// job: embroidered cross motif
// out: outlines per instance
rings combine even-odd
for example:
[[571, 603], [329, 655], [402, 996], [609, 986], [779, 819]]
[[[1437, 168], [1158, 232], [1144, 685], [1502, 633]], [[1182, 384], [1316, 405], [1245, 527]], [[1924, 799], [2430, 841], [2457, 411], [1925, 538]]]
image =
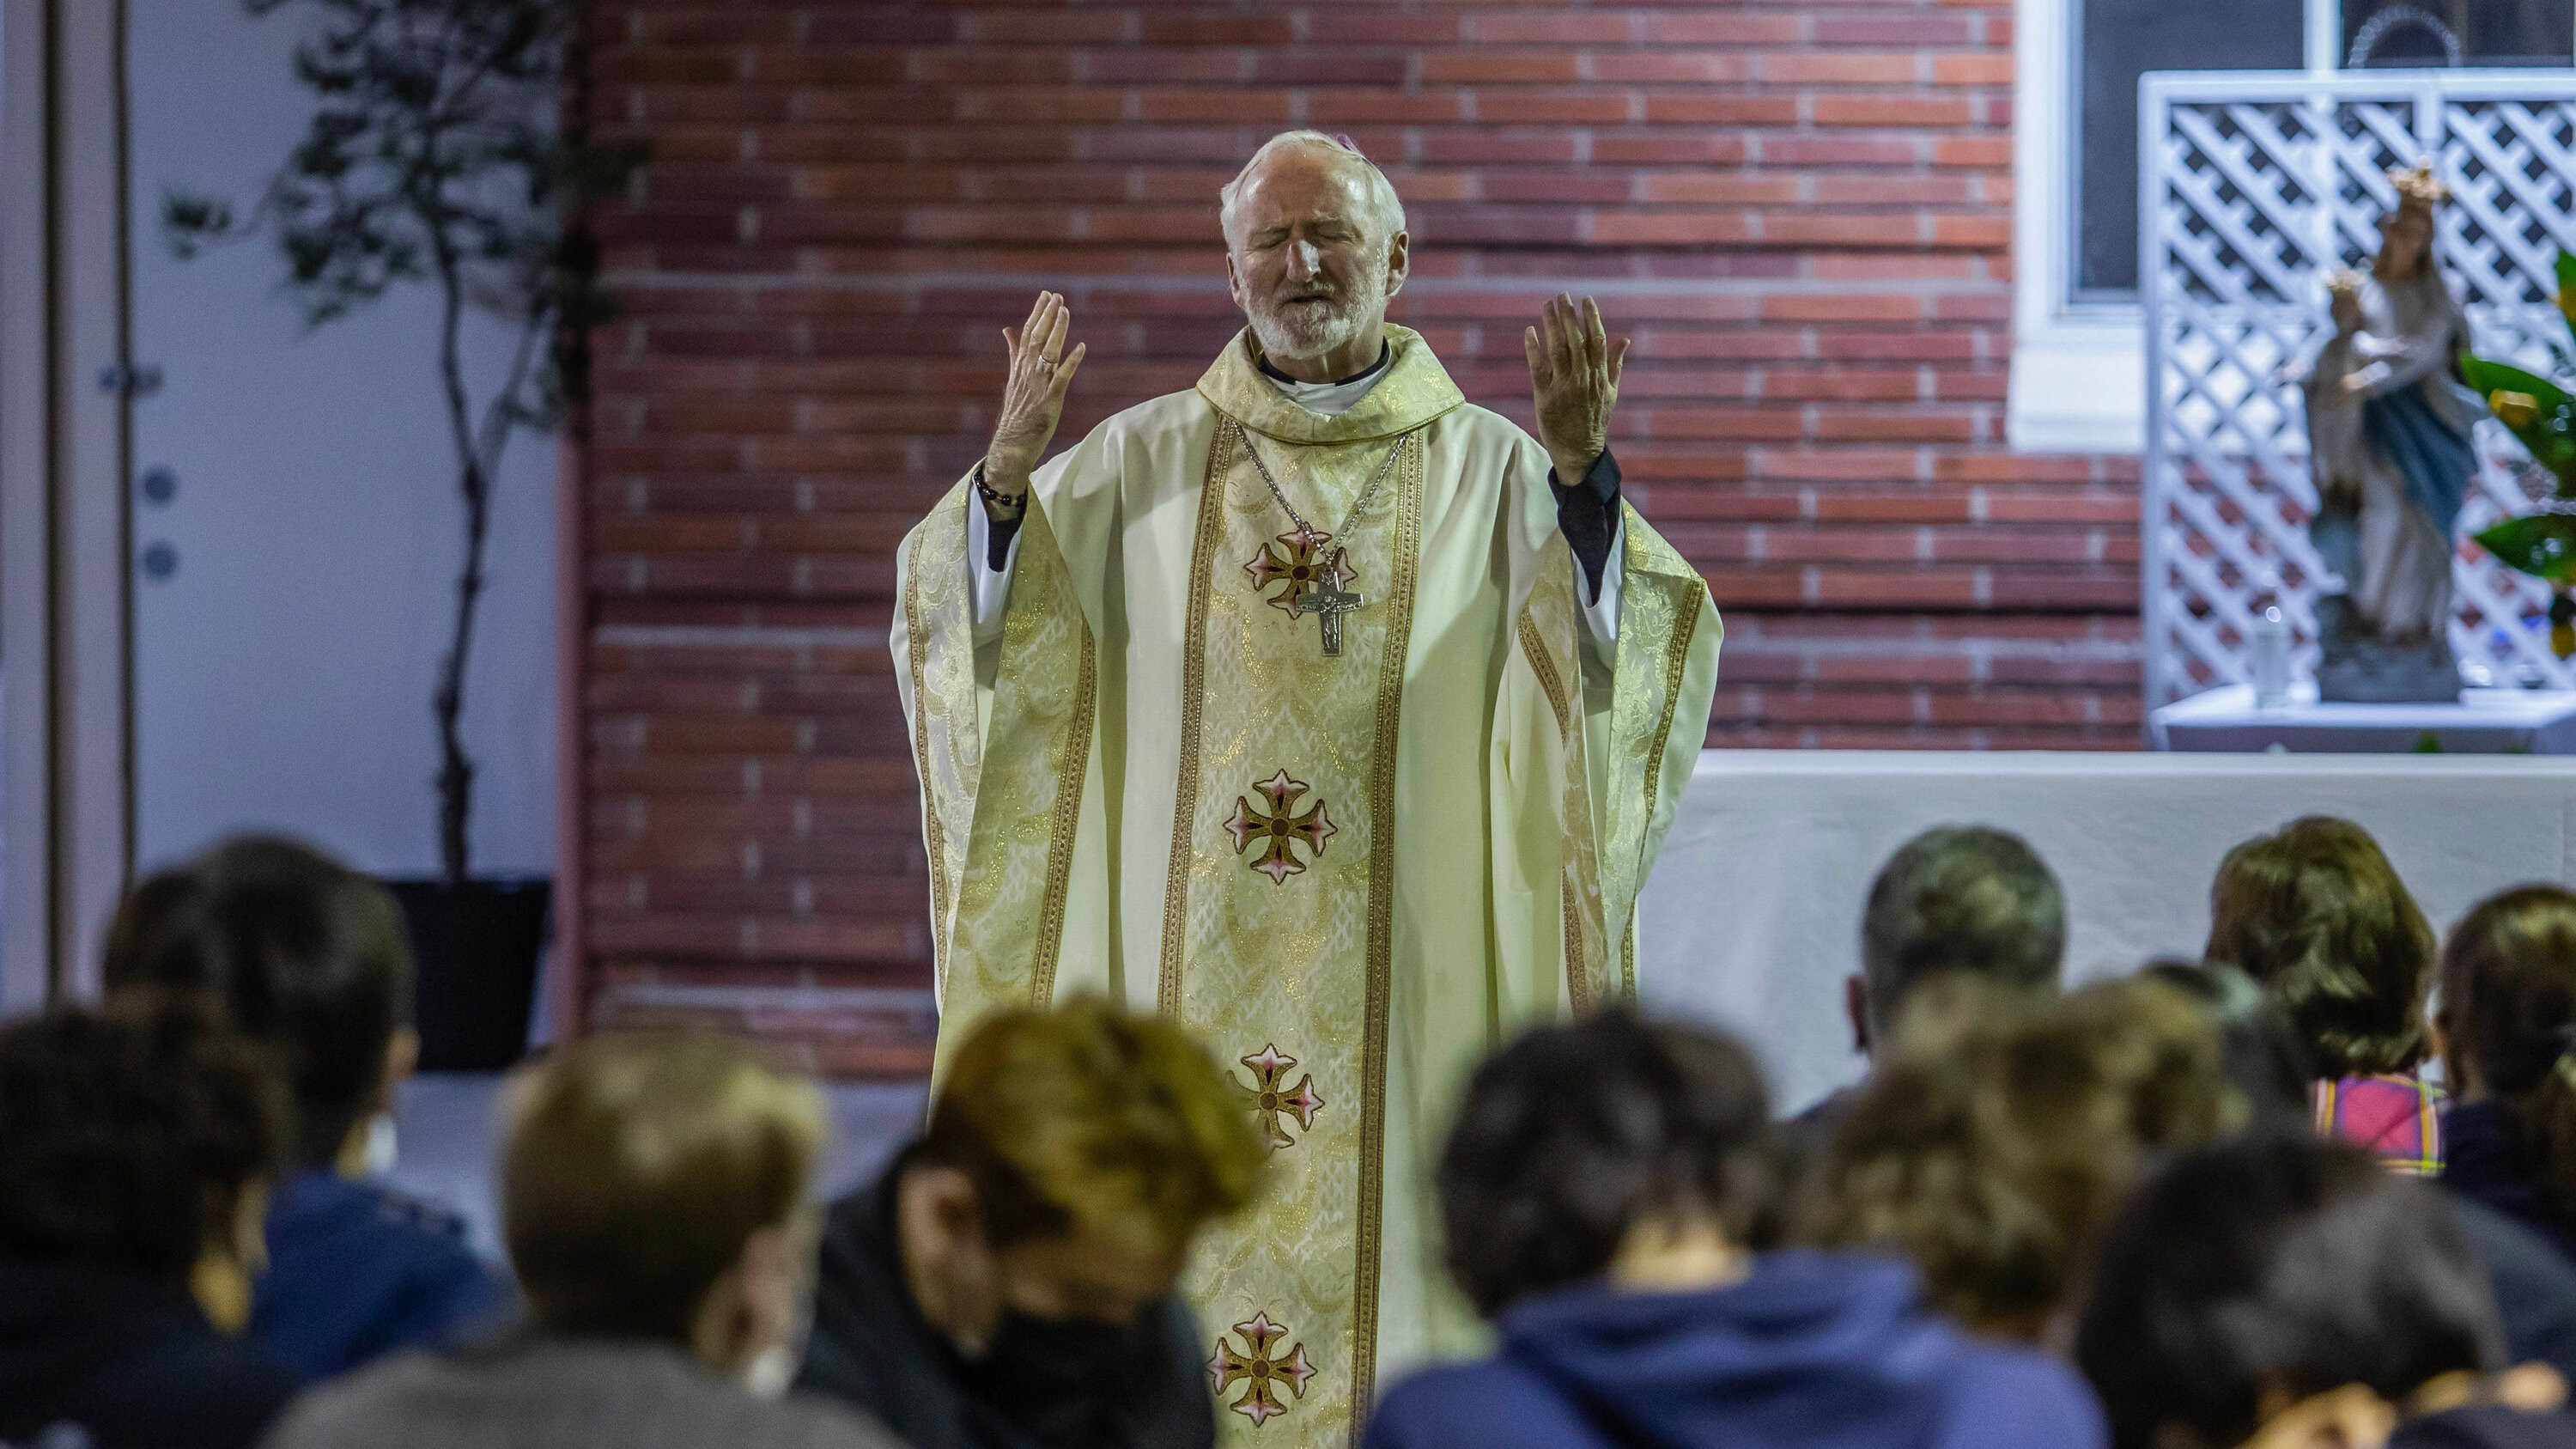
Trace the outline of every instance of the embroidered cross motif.
[[[1312, 613], [1320, 619], [1322, 651], [1328, 657], [1342, 654], [1342, 615], [1365, 604], [1362, 596], [1347, 589], [1357, 575], [1346, 562], [1346, 550], [1337, 546], [1325, 551], [1333, 536], [1302, 524], [1296, 530], [1280, 536], [1244, 567], [1260, 592], [1284, 581], [1287, 587], [1264, 601], [1293, 617]], [[1288, 546], [1284, 555], [1278, 545]]]
[[1307, 865], [1298, 861], [1290, 845], [1302, 839], [1315, 857], [1323, 853], [1327, 840], [1338, 832], [1326, 814], [1324, 802], [1319, 799], [1302, 814], [1291, 815], [1289, 805], [1311, 787], [1290, 778], [1282, 768], [1271, 780], [1257, 783], [1254, 788], [1271, 802], [1267, 814], [1251, 806], [1246, 797], [1239, 795], [1237, 812], [1224, 826], [1234, 836], [1238, 855], [1260, 841], [1263, 851], [1249, 866], [1270, 876], [1276, 885], [1283, 885], [1289, 876], [1305, 872]]
[[1276, 1386], [1286, 1384], [1292, 1398], [1302, 1398], [1304, 1384], [1317, 1372], [1307, 1361], [1301, 1342], [1295, 1345], [1284, 1360], [1272, 1357], [1273, 1346], [1289, 1335], [1286, 1329], [1271, 1323], [1264, 1313], [1257, 1312], [1251, 1321], [1234, 1325], [1234, 1331], [1249, 1346], [1249, 1353], [1238, 1353], [1231, 1342], [1221, 1334], [1208, 1365], [1219, 1401], [1238, 1381], [1250, 1384], [1242, 1399], [1226, 1407], [1248, 1418], [1256, 1428], [1272, 1417], [1288, 1412], [1288, 1405], [1281, 1402]]
[[1266, 1144], [1274, 1151], [1291, 1147], [1296, 1142], [1279, 1123], [1283, 1112], [1297, 1120], [1301, 1132], [1310, 1130], [1315, 1114], [1326, 1102], [1313, 1090], [1311, 1074], [1303, 1074], [1293, 1089], [1284, 1088], [1285, 1073], [1297, 1066], [1297, 1058], [1278, 1053], [1274, 1045], [1266, 1044], [1260, 1053], [1239, 1058], [1240, 1063], [1256, 1075], [1251, 1090]]

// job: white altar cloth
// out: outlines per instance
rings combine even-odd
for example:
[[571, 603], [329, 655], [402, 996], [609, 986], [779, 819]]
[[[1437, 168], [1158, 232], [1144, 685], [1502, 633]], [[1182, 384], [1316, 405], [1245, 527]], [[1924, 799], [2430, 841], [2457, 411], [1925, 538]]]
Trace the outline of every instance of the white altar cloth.
[[2069, 896], [2069, 980], [2122, 973], [2157, 955], [2196, 956], [2208, 929], [2208, 883], [2229, 846], [2306, 813], [2343, 814], [2375, 833], [2439, 931], [2492, 891], [2530, 880], [2576, 881], [2576, 760], [2534, 756], [1816, 752], [1704, 751], [1640, 906], [1640, 989], [1650, 1008], [1716, 1021], [1737, 1031], [1765, 1060], [1779, 1107], [1790, 1111], [1861, 1075], [1842, 1004], [1842, 980], [1857, 967], [1858, 920], [1868, 883], [1886, 857], [1914, 833], [1941, 822], [1984, 823], [2024, 834], [2058, 874]]
[[2456, 702], [2372, 704], [2318, 702], [2314, 684], [2297, 684], [2287, 705], [2258, 709], [2252, 685], [2222, 686], [2152, 711], [2148, 722], [2155, 748], [2179, 751], [2260, 751], [2277, 748], [2293, 753], [2409, 753], [2429, 734], [2449, 753], [2576, 754], [2576, 690], [2465, 689]]

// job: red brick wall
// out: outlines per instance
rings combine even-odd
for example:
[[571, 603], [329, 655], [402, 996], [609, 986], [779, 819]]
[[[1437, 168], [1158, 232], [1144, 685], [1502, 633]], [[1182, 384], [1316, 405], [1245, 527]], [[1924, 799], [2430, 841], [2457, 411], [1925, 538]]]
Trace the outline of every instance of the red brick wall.
[[599, 1012], [760, 1011], [762, 1026], [814, 1035], [847, 1070], [914, 1069], [926, 1018], [924, 904], [909, 761], [883, 641], [895, 541], [980, 451], [1000, 373], [998, 331], [1041, 285], [1066, 291], [1090, 353], [1060, 443], [1120, 406], [1190, 384], [1238, 323], [1223, 292], [1213, 193], [1264, 135], [1299, 123], [1350, 134], [1388, 169], [1411, 209], [1416, 279], [1400, 303], [1475, 401], [1527, 415], [1519, 329], [1553, 290], [1593, 290], [1618, 329], [1636, 335], [1616, 440], [1637, 503], [1706, 574], [1729, 627], [1712, 744], [2128, 748], [2138, 727], [2134, 467], [2114, 459], [2012, 456], [2001, 446], [2009, 343], [2009, 0], [1485, 7], [1421, 0], [1222, 5], [596, 0], [599, 119], [655, 147], [631, 203], [603, 218], [623, 319], [606, 333], [589, 476], [586, 939]]

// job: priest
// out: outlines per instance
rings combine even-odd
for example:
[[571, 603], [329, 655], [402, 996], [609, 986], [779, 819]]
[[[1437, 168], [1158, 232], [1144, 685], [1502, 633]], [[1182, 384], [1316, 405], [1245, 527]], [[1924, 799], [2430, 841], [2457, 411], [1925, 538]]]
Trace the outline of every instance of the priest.
[[1721, 631], [1703, 581], [1626, 502], [1606, 439], [1624, 359], [1590, 300], [1552, 299], [1525, 338], [1540, 437], [1464, 399], [1421, 334], [1384, 320], [1409, 271], [1404, 209], [1387, 178], [1346, 140], [1304, 130], [1272, 138], [1220, 194], [1230, 291], [1249, 322], [1191, 390], [1137, 404], [1040, 465], [1083, 355], [1064, 298], [1045, 293], [1014, 333], [1002, 411], [987, 455], [903, 542], [892, 644], [922, 791], [945, 1054], [988, 1011], [1087, 991], [1180, 1018], [1227, 1061], [1272, 1151], [1261, 1201], [1206, 1236], [1187, 1272], [1227, 1442], [1299, 1447], [1352, 1442], [1379, 1385], [1396, 1370], [1471, 1346], [1470, 1316], [1444, 1285], [1427, 1181], [1454, 1094], [1474, 1061], [1521, 1023], [1634, 995], [1634, 902], [1703, 740]]

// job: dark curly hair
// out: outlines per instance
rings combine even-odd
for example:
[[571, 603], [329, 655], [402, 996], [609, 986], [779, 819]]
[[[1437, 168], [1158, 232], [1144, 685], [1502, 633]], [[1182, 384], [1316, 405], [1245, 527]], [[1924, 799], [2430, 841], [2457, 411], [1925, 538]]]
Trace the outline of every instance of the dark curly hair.
[[2437, 1188], [2392, 1177], [2361, 1151], [2295, 1129], [2252, 1133], [2179, 1155], [2132, 1197], [2107, 1236], [2075, 1335], [2073, 1358], [2102, 1399], [2114, 1449], [2151, 1449], [2177, 1441], [2232, 1446], [2256, 1434], [2268, 1393], [2297, 1398], [2356, 1383], [2391, 1401], [2403, 1400], [2435, 1377], [2502, 1368], [2505, 1347], [2485, 1270], [2464, 1239], [2451, 1204]]
[[248, 1186], [275, 1177], [282, 1156], [287, 1112], [283, 1089], [264, 1050], [231, 1030], [219, 1003], [197, 994], [138, 992], [99, 1008], [67, 1008], [0, 1027], [0, 1252], [31, 1259], [73, 1258], [116, 1263], [164, 1274], [185, 1274], [227, 1223]]
[[2321, 1078], [2410, 1071], [2425, 1056], [2424, 1006], [2434, 969], [2436, 942], [2431, 926], [2376, 842], [2359, 824], [2333, 817], [2310, 816], [2234, 847], [2221, 864], [2212, 888], [2212, 926], [2203, 958], [2240, 967], [2285, 1009]]
[[388, 1048], [397, 1030], [411, 1020], [413, 965], [400, 910], [384, 885], [295, 840], [246, 835], [225, 841], [180, 867], [154, 873], [130, 891], [111, 926], [103, 977], [110, 992], [138, 986], [202, 990], [220, 995], [242, 1030], [273, 1048], [288, 1076], [296, 1115], [293, 1159], [305, 1166], [326, 1166], [336, 1158], [354, 1126], [378, 1106]]
[[1631, 1224], [1662, 1211], [1710, 1214], [1739, 1243], [1772, 1201], [1775, 1184], [1766, 1093], [1757, 1067], [1742, 1047], [1715, 1033], [1613, 1009], [1574, 1023], [1536, 1027], [1486, 1061], [1474, 1075], [1438, 1166], [1447, 1266], [1469, 1299], [1488, 1317], [1527, 1295], [1583, 1281], [1606, 1271]]

